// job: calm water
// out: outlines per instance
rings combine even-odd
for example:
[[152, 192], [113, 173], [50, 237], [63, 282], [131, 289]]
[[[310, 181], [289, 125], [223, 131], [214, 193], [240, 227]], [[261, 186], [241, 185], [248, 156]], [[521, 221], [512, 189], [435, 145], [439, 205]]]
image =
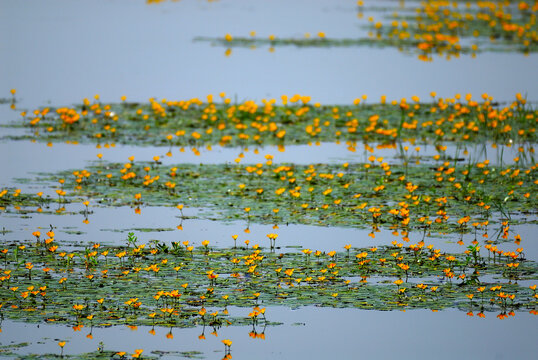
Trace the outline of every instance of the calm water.
[[[105, 342], [105, 349], [131, 352], [142, 347], [147, 355], [153, 350], [170, 351], [202, 351], [207, 359], [221, 359], [224, 354], [221, 339], [233, 339], [232, 350], [233, 359], [393, 359], [529, 359], [528, 355], [538, 351], [534, 336], [538, 328], [535, 316], [525, 313], [501, 321], [496, 318], [496, 314], [487, 313], [485, 318], [470, 317], [461, 311], [452, 310], [436, 312], [418, 310], [403, 312], [382, 312], [348, 309], [302, 308], [297, 310], [276, 307], [267, 309], [267, 317], [272, 321], [285, 322], [282, 326], [266, 327], [265, 340], [249, 337], [252, 326], [220, 328], [217, 337], [211, 334], [212, 328], [205, 328], [205, 340], [197, 339], [204, 329], [200, 327], [189, 329], [172, 329], [173, 339], [166, 338], [170, 328], [155, 328], [155, 335], [147, 334], [151, 327], [140, 327], [134, 331], [126, 327], [93, 329], [93, 339], [85, 338], [91, 329], [85, 328], [75, 333], [71, 328], [48, 325], [29, 325], [4, 321], [2, 343], [34, 340], [31, 346], [21, 349], [21, 353], [52, 353], [59, 354], [58, 339], [66, 339], [65, 353], [95, 352], [101, 340]], [[245, 314], [250, 309], [230, 309], [230, 313]], [[176, 359], [183, 357], [168, 355], [163, 358]], [[256, 330], [259, 334], [265, 330], [257, 326]]]
[[[430, 91], [437, 91], [440, 96], [451, 96], [457, 93], [488, 93], [498, 100], [512, 100], [516, 92], [527, 93], [530, 100], [538, 100], [538, 55], [524, 56], [520, 54], [484, 53], [475, 58], [465, 57], [448, 61], [441, 59], [427, 64], [393, 49], [355, 48], [299, 49], [292, 47], [280, 47], [273, 54], [264, 49], [233, 49], [232, 56], [224, 57], [224, 48], [191, 41], [196, 36], [222, 37], [226, 33], [245, 36], [253, 29], [260, 36], [302, 37], [305, 32], [325, 31], [329, 37], [364, 37], [364, 30], [358, 28], [368, 20], [356, 18], [356, 2], [347, 0], [255, 0], [224, 0], [213, 2], [194, 0], [148, 5], [142, 0], [124, 1], [41, 0], [2, 1], [0, 5], [0, 77], [5, 97], [12, 86], [19, 90], [21, 106], [36, 107], [47, 103], [67, 105], [98, 93], [104, 101], [118, 101], [123, 94], [133, 101], [144, 101], [151, 97], [174, 99], [190, 99], [224, 91], [240, 100], [265, 98], [297, 93], [312, 96], [312, 100], [324, 103], [348, 103], [363, 94], [368, 94], [371, 101], [377, 101], [383, 93], [390, 99], [416, 95], [426, 98]], [[379, 3], [365, 1], [366, 5]]]
[[[384, 93], [390, 99], [416, 95], [426, 98], [431, 90], [444, 97], [458, 93], [489, 94], [502, 101], [511, 100], [516, 92], [526, 93], [530, 100], [538, 101], [538, 55], [480, 53], [475, 60], [469, 57], [423, 63], [394, 49], [357, 48], [303, 49], [280, 47], [273, 52], [263, 49], [234, 48], [230, 57], [224, 56], [224, 48], [193, 41], [196, 36], [221, 37], [227, 33], [245, 36], [253, 29], [261, 36], [301, 37], [306, 32], [325, 31], [330, 38], [363, 37], [366, 20], [357, 18], [355, 1], [331, 0], [222, 0], [214, 2], [191, 0], [148, 5], [142, 0], [22, 0], [16, 1], [0, 0], [0, 97], [9, 98], [9, 89], [17, 88], [18, 109], [32, 109], [45, 105], [68, 105], [99, 93], [103, 102], [115, 102], [124, 94], [132, 101], [145, 101], [149, 98], [187, 99], [223, 91], [237, 100], [266, 98], [298, 93], [323, 103], [348, 103], [365, 93], [373, 103]], [[536, 317], [524, 312], [502, 321], [487, 313], [485, 319], [466, 316], [464, 311], [450, 310], [434, 313], [428, 311], [384, 312], [308, 307], [297, 310], [276, 307], [268, 309], [268, 318], [284, 325], [265, 329], [266, 340], [249, 338], [250, 327], [223, 327], [216, 338], [206, 329], [206, 341], [197, 340], [202, 328], [173, 329], [174, 339], [165, 338], [170, 329], [157, 328], [155, 337], [148, 334], [149, 328], [140, 327], [136, 332], [124, 327], [93, 330], [93, 339], [86, 338], [89, 328], [75, 334], [70, 327], [25, 324], [8, 321], [1, 322], [0, 344], [31, 342], [21, 353], [58, 353], [57, 339], [67, 339], [66, 354], [94, 351], [102, 340], [106, 348], [132, 353], [136, 349], [174, 351], [201, 351], [207, 359], [221, 359], [224, 353], [220, 339], [231, 338], [233, 359], [323, 359], [327, 358], [476, 359], [527, 358], [538, 350], [534, 337], [538, 328]], [[231, 246], [230, 234], [239, 233], [241, 238], [264, 244], [272, 226], [251, 224], [251, 234], [243, 234], [244, 222], [223, 223], [201, 219], [185, 220], [183, 232], [174, 229], [180, 222], [175, 208], [142, 208], [142, 215], [135, 215], [132, 208], [93, 208], [89, 226], [82, 223], [82, 214], [59, 216], [40, 214], [25, 219], [16, 214], [0, 214], [0, 226], [12, 231], [0, 237], [0, 242], [25, 239], [37, 228], [55, 224], [64, 240], [85, 242], [87, 238], [112, 243], [123, 243], [126, 231], [133, 228], [173, 229], [139, 234], [141, 240], [177, 241], [187, 239], [196, 244], [207, 238], [216, 246]], [[35, 173], [87, 167], [100, 151], [108, 161], [124, 161], [133, 154], [139, 161], [165, 154], [167, 148], [122, 146], [100, 150], [91, 145], [75, 145], [0, 141], [0, 187], [17, 186], [29, 191], [41, 191], [33, 184], [19, 185], [16, 178], [35, 177]], [[279, 227], [279, 251], [298, 251], [288, 245], [321, 250], [340, 250], [347, 242], [359, 247], [390, 243], [395, 238], [383, 230], [372, 239], [365, 230], [292, 225]], [[293, 163], [364, 161], [362, 148], [350, 153], [345, 144], [323, 144], [319, 146], [295, 146], [280, 154], [275, 147], [262, 148], [257, 156], [251, 148], [242, 162], [258, 162], [268, 153], [275, 155], [275, 161]], [[232, 162], [241, 150], [215, 147], [198, 157], [188, 150], [180, 154], [177, 149], [163, 162], [210, 163]], [[536, 226], [526, 225], [512, 229], [524, 236], [527, 258], [538, 260], [538, 242], [532, 237]], [[461, 251], [456, 238], [448, 236], [426, 240], [445, 251]], [[0, 125], [16, 120], [19, 114], [0, 104]], [[17, 135], [25, 132], [0, 128], [1, 135]], [[484, 159], [480, 146], [470, 152], [475, 159]], [[383, 150], [375, 154], [394, 159], [395, 151]], [[197, 215], [201, 209], [185, 209], [187, 215]], [[68, 205], [67, 211], [80, 212], [78, 205]], [[412, 234], [411, 242], [420, 241], [421, 234]], [[242, 315], [248, 309], [230, 309]], [[507, 162], [514, 154], [505, 152]], [[512, 251], [513, 243], [502, 248]], [[496, 162], [493, 152], [487, 157]], [[382, 2], [364, 1], [368, 5]]]

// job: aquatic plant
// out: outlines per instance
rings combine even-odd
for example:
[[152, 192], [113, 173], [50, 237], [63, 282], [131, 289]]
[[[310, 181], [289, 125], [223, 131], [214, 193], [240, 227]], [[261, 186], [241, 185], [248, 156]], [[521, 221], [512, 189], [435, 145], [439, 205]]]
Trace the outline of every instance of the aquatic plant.
[[[203, 146], [211, 149], [212, 145], [244, 147], [249, 146], [277, 145], [283, 149], [284, 145], [326, 142], [347, 142], [351, 152], [357, 147], [357, 143], [369, 143], [376, 142], [393, 146], [404, 141], [442, 144], [446, 142], [472, 143], [487, 141], [502, 144], [529, 147], [536, 142], [536, 127], [537, 110], [527, 102], [523, 95], [518, 94], [512, 103], [504, 105], [496, 102], [487, 94], [482, 94], [482, 103], [474, 100], [472, 94], [458, 94], [450, 98], [439, 98], [432, 91], [432, 99], [421, 102], [419, 97], [404, 98], [387, 103], [386, 96], [382, 96], [379, 104], [365, 104], [366, 95], [355, 99], [353, 105], [335, 106], [312, 103], [311, 97], [298, 95], [281, 97], [281, 105], [276, 105], [276, 99], [263, 99], [261, 105], [249, 100], [242, 103], [232, 103], [225, 93], [221, 93], [222, 103], [216, 103], [212, 95], [208, 95], [206, 103], [197, 98], [181, 101], [150, 99], [149, 104], [128, 103], [108, 104], [84, 99], [83, 104], [70, 108], [71, 113], [76, 113], [77, 121], [66, 120], [64, 108], [35, 110], [41, 116], [33, 118], [23, 111], [21, 121], [10, 126], [24, 126], [33, 129], [28, 137], [46, 141], [92, 142], [109, 147], [116, 143], [144, 145], [178, 146], [182, 152], [188, 146], [196, 155]], [[158, 158], [150, 168], [155, 168], [159, 162]], [[8, 136], [13, 139], [22, 137]]]

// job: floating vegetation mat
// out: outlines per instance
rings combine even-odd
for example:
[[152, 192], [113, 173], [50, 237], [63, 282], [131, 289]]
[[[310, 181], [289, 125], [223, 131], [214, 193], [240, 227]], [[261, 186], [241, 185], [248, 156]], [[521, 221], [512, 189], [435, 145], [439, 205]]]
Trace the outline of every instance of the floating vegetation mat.
[[487, 94], [482, 94], [481, 102], [473, 100], [471, 93], [464, 96], [457, 94], [452, 98], [439, 98], [432, 92], [431, 102], [422, 102], [417, 96], [388, 103], [385, 96], [381, 97], [379, 104], [366, 104], [367, 96], [355, 99], [353, 105], [328, 106], [312, 102], [310, 96], [281, 96], [282, 105], [276, 105], [276, 99], [263, 100], [261, 104], [251, 101], [233, 104], [224, 92], [220, 94], [222, 103], [215, 103], [212, 95], [208, 95], [206, 102], [196, 98], [184, 101], [175, 101], [150, 99], [149, 103], [102, 104], [96, 94], [93, 102], [88, 99], [73, 107], [44, 108], [29, 112], [22, 112], [22, 120], [9, 125], [16, 127], [27, 127], [33, 130], [31, 134], [23, 136], [3, 136], [9, 139], [29, 138], [52, 142], [57, 141], [107, 143], [193, 147], [196, 153], [200, 147], [214, 145], [242, 147], [251, 146], [303, 144], [346, 141], [351, 151], [355, 149], [357, 142], [368, 143], [375, 142], [394, 146], [397, 141], [423, 142], [439, 144], [447, 141], [464, 143], [489, 142], [522, 146], [527, 148], [536, 142], [536, 121], [538, 113], [521, 94], [517, 94], [514, 102], [504, 105], [497, 103]]
[[474, 54], [478, 51], [513, 51], [527, 54], [538, 50], [538, 37], [536, 19], [538, 12], [538, 1], [496, 1], [492, 2], [480, 1], [455, 1], [451, 2], [432, 0], [427, 1], [409, 2], [412, 6], [403, 6], [392, 8], [392, 12], [386, 11], [382, 21], [377, 21], [372, 17], [368, 18], [371, 38], [383, 42], [392, 41], [398, 43], [398, 47], [418, 54], [419, 59], [428, 61], [433, 59], [432, 55], [443, 55], [447, 57], [456, 56], [463, 52]]
[[39, 192], [35, 194], [30, 194], [24, 193], [19, 189], [2, 189], [0, 192], [0, 211], [5, 210], [7, 206], [9, 206], [18, 211], [24, 212], [21, 207], [32, 207], [37, 206], [38, 209], [41, 208], [54, 201], [51, 197], [43, 195], [43, 192]]
[[[401, 243], [386, 247], [360, 248], [345, 246], [345, 252], [332, 251], [327, 253], [305, 249], [301, 252], [281, 254], [257, 246], [214, 250], [208, 240], [195, 249], [188, 241], [168, 245], [155, 241], [140, 245], [134, 233], [129, 233], [126, 246], [107, 246], [92, 242], [83, 248], [63, 250], [53, 231], [46, 233], [34, 232], [35, 241], [11, 242], [2, 247], [0, 260], [2, 268], [0, 300], [0, 315], [5, 318], [35, 323], [45, 322], [83, 327], [105, 327], [117, 324], [182, 327], [190, 327], [203, 324], [217, 328], [222, 326], [252, 324], [277, 325], [270, 322], [270, 306], [282, 305], [294, 308], [308, 305], [383, 310], [423, 308], [431, 309], [458, 308], [467, 311], [499, 311], [504, 314], [518, 310], [536, 312], [538, 304], [535, 286], [520, 286], [517, 281], [536, 280], [537, 263], [525, 260], [521, 252], [492, 252], [482, 257], [480, 246], [473, 245], [464, 254], [447, 254], [422, 243], [405, 246]], [[246, 308], [243, 316], [229, 316], [227, 306]]]
[[[178, 217], [183, 218], [183, 206], [209, 209], [203, 217], [218, 220], [244, 220], [248, 226], [250, 222], [276, 224], [296, 223], [301, 224], [365, 228], [371, 226], [374, 232], [380, 227], [421, 232], [488, 233], [488, 224], [502, 224], [503, 231], [497, 232], [497, 237], [508, 239], [509, 224], [535, 222], [538, 200], [536, 173], [537, 165], [523, 166], [519, 163], [509, 167], [490, 166], [488, 161], [462, 165], [440, 158], [436, 165], [389, 165], [372, 155], [369, 162], [338, 165], [317, 164], [313, 165], [273, 164], [269, 155], [266, 162], [252, 165], [229, 164], [217, 165], [187, 165], [163, 166], [156, 157], [153, 163], [130, 161], [123, 163], [96, 162], [96, 166], [54, 174], [43, 174], [33, 181], [41, 186], [53, 186], [59, 197], [55, 200], [49, 197], [48, 202], [56, 201], [62, 208], [69, 202], [83, 202], [87, 213], [92, 206], [132, 206], [135, 212], [141, 213], [144, 206], [178, 206]], [[21, 211], [8, 205], [13, 196], [3, 200], [7, 211]], [[27, 212], [36, 211], [28, 206]]]
[[479, 52], [487, 51], [520, 52], [526, 54], [538, 51], [538, 40], [536, 18], [538, 11], [538, 2], [497, 1], [493, 2], [478, 1], [454, 2], [430, 0], [426, 1], [407, 1], [397, 6], [383, 5], [365, 6], [363, 1], [358, 1], [358, 18], [363, 20], [365, 12], [372, 15], [368, 17], [368, 24], [361, 26], [368, 31], [368, 37], [344, 38], [331, 38], [324, 32], [319, 32], [314, 36], [307, 32], [303, 38], [291, 38], [272, 35], [262, 38], [257, 36], [253, 30], [248, 37], [228, 34], [221, 38], [197, 37], [194, 41], [203, 41], [227, 47], [226, 56], [231, 55], [233, 47], [249, 47], [253, 49], [259, 46], [268, 46], [272, 52], [277, 46], [318, 47], [346, 47], [357, 46], [394, 47], [403, 52], [417, 55], [420, 60], [431, 61], [434, 55], [443, 56], [448, 59], [465, 54], [475, 55]]

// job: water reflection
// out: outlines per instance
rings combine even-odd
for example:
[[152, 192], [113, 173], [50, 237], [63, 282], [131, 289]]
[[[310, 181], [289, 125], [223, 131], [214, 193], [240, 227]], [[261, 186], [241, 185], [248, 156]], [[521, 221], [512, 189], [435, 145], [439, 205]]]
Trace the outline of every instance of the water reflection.
[[[281, 326], [253, 329], [250, 325], [239, 327], [228, 327], [220, 331], [218, 337], [208, 336], [202, 341], [197, 341], [203, 327], [188, 329], [173, 329], [174, 339], [165, 338], [170, 328], [144, 326], [135, 331], [120, 327], [94, 328], [92, 338], [87, 338], [85, 333], [74, 333], [71, 328], [46, 324], [38, 326], [5, 320], [2, 324], [2, 343], [19, 342], [24, 337], [29, 345], [9, 350], [22, 355], [33, 353], [60, 355], [61, 350], [57, 342], [64, 341], [64, 356], [94, 351], [131, 354], [137, 349], [143, 349], [143, 354], [158, 356], [164, 359], [188, 355], [193, 358], [222, 358], [225, 354], [222, 339], [232, 340], [231, 352], [234, 359], [251, 359], [254, 353], [260, 359], [294, 359], [305, 356], [310, 358], [345, 357], [356, 350], [358, 338], [360, 339], [361, 353], [366, 357], [391, 357], [397, 352], [401, 358], [428, 359], [433, 352], [439, 360], [471, 356], [477, 359], [513, 356], [519, 358], [525, 358], [534, 351], [533, 336], [537, 329], [536, 318], [530, 314], [494, 314], [473, 312], [473, 316], [451, 310], [436, 312], [418, 310], [403, 312], [382, 312], [341, 309], [307, 308], [296, 310], [281, 308], [270, 308], [274, 321], [283, 322]], [[453, 348], [450, 353], [439, 352], [438, 338], [454, 338], [454, 329], [460, 329], [457, 338], [458, 346]], [[416, 340], [417, 333], [425, 339], [420, 351], [408, 345]], [[496, 342], [507, 346], [477, 346], [477, 344], [490, 344]], [[517, 342], [518, 346], [508, 346]], [[333, 345], [328, 349], [327, 342]]]
[[[367, 162], [369, 156], [383, 157], [390, 164], [397, 164], [406, 159], [411, 162], [420, 161], [427, 164], [434, 162], [434, 156], [439, 155], [438, 147], [431, 145], [421, 145], [419, 153], [415, 150], [417, 146], [410, 143], [402, 143], [403, 147], [409, 149], [401, 153], [401, 148], [371, 143], [354, 143], [351, 149], [349, 144], [344, 142], [294, 145], [284, 147], [267, 146], [251, 148], [225, 147], [219, 146], [187, 149], [162, 147], [141, 147], [125, 145], [106, 144], [97, 150], [94, 145], [57, 143], [51, 145], [22, 141], [0, 142], [0, 154], [9, 155], [4, 164], [4, 171], [0, 173], [0, 183], [4, 186], [20, 186], [26, 190], [31, 191], [26, 184], [15, 183], [15, 179], [32, 177], [39, 173], [60, 171], [78, 168], [83, 163], [95, 163], [98, 154], [102, 154], [103, 159], [112, 162], [121, 162], [132, 156], [138, 161], [149, 162], [157, 155], [163, 165], [170, 165], [178, 162], [193, 164], [217, 164], [230, 163], [239, 158], [243, 164], [254, 164], [266, 161], [265, 156], [268, 154], [272, 155], [274, 164], [290, 163], [301, 164], [310, 164], [314, 158], [317, 163], [347, 163]], [[491, 166], [512, 165], [520, 153], [517, 146], [495, 145], [486, 143], [461, 145], [448, 143], [442, 154], [449, 159], [456, 159], [461, 163], [490, 161]], [[31, 167], [19, 166], [33, 161]]]
[[[232, 221], [222, 222], [203, 218], [205, 213], [212, 213], [206, 209], [185, 208], [185, 219], [178, 218], [178, 211], [173, 207], [143, 207], [143, 216], [136, 215], [131, 207], [101, 208], [92, 208], [88, 223], [84, 223], [83, 207], [78, 204], [70, 204], [62, 217], [49, 213], [33, 214], [29, 216], [15, 213], [3, 214], [3, 237], [5, 241], [27, 238], [30, 229], [48, 228], [52, 223], [58, 232], [62, 234], [62, 240], [68, 243], [77, 243], [86, 239], [96, 239], [105, 237], [104, 243], [119, 245], [124, 244], [126, 232], [133, 231], [144, 241], [156, 239], [167, 243], [189, 241], [197, 247], [206, 239], [210, 239], [214, 246], [221, 248], [235, 246], [244, 246], [244, 241], [248, 240], [250, 245], [259, 244], [265, 247], [270, 247], [266, 234], [278, 232], [277, 252], [299, 251], [306, 248], [328, 252], [344, 248], [349, 243], [380, 245], [389, 245], [395, 240], [403, 241], [402, 236], [411, 243], [425, 242], [448, 252], [457, 252], [477, 240], [483, 246], [493, 241], [498, 245], [501, 241], [503, 250], [512, 252], [523, 245], [525, 258], [537, 261], [538, 243], [532, 240], [533, 224], [510, 226], [508, 239], [502, 239], [504, 227], [499, 224], [490, 226], [489, 230], [482, 228], [478, 231], [464, 234], [437, 234], [433, 232], [425, 237], [423, 232], [412, 231], [405, 234], [388, 229], [367, 229], [337, 228], [297, 224], [281, 225], [276, 230], [272, 224], [251, 223], [247, 233], [246, 221]], [[512, 239], [518, 233], [524, 241], [518, 245]], [[237, 235], [234, 241], [233, 235]]]

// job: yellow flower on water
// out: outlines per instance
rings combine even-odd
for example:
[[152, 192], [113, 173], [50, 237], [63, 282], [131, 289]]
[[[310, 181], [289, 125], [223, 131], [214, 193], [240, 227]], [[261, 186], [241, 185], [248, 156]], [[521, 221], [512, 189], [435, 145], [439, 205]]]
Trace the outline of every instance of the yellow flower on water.
[[226, 345], [228, 347], [230, 347], [232, 345], [232, 341], [228, 339], [224, 339], [223, 341], [222, 339], [222, 343]]

